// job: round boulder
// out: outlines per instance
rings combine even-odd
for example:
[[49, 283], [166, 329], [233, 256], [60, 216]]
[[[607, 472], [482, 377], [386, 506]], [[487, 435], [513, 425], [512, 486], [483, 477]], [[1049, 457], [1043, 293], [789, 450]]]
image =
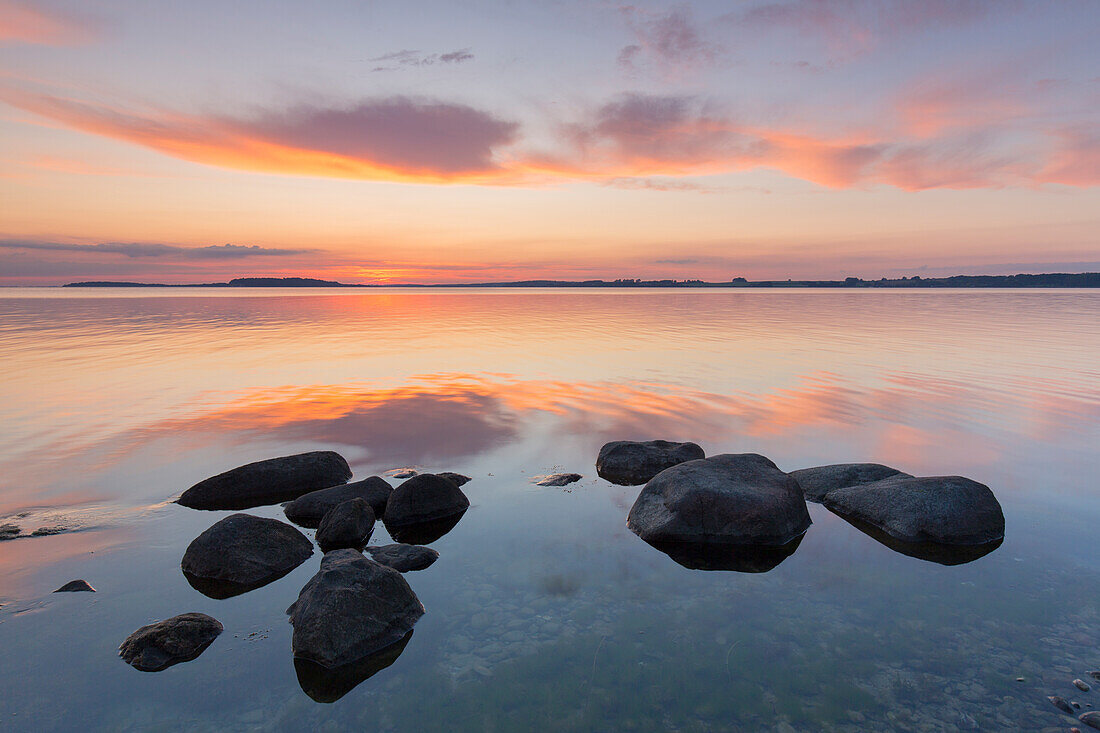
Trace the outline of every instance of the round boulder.
[[688, 461], [664, 470], [647, 483], [630, 510], [627, 524], [630, 529], [651, 544], [675, 542], [753, 545], [786, 545], [806, 532], [811, 522], [802, 493], [796, 481], [780, 470], [768, 459], [758, 454], [724, 454], [709, 458]]
[[325, 514], [338, 505], [351, 499], [360, 498], [366, 501], [371, 507], [376, 517], [383, 514], [393, 487], [381, 477], [372, 476], [363, 480], [310, 492], [299, 497], [286, 505], [284, 512], [288, 519], [298, 525], [309, 528], [317, 528]]
[[181, 568], [192, 586], [211, 597], [224, 598], [243, 593], [271, 582], [290, 572], [313, 554], [313, 545], [305, 535], [295, 528], [281, 521], [244, 514], [234, 514], [214, 524], [189, 544], [181, 562]]
[[387, 504], [384, 516], [384, 522], [387, 528], [399, 528], [444, 520], [459, 516], [469, 508], [469, 501], [463, 492], [450, 480], [434, 474], [420, 474], [403, 482], [393, 491]]
[[827, 508], [846, 519], [866, 523], [900, 541], [910, 543], [936, 543], [950, 545], [981, 545], [998, 541], [1004, 538], [1005, 522], [1002, 510], [992, 491], [986, 485], [958, 476], [896, 477], [866, 484], [835, 489], [824, 496], [823, 503]]
[[356, 498], [344, 502], [331, 509], [322, 519], [316, 533], [317, 542], [323, 552], [347, 548], [359, 550], [364, 547], [372, 534], [375, 522], [375, 515], [369, 504], [363, 498]]
[[597, 472], [600, 477], [612, 483], [625, 486], [645, 484], [663, 470], [690, 460], [704, 459], [705, 453], [700, 446], [691, 442], [674, 442], [662, 440], [655, 440], [646, 442], [616, 441], [607, 443], [600, 449], [596, 463]]
[[291, 500], [315, 490], [346, 483], [353, 475], [344, 457], [332, 451], [316, 451], [254, 462], [206, 479], [194, 485], [180, 496], [177, 503], [191, 508], [207, 510], [238, 510]]
[[439, 558], [439, 553], [431, 548], [410, 544], [397, 543], [366, 548], [366, 552], [377, 562], [401, 572], [415, 571], [425, 569], [434, 563]]
[[892, 477], [909, 477], [909, 475], [898, 470], [884, 465], [872, 463], [853, 463], [821, 466], [797, 470], [790, 473], [800, 485], [807, 501], [821, 502], [825, 494], [835, 489], [875, 482]]
[[366, 557], [353, 549], [331, 551], [323, 557], [319, 571], [303, 588], [297, 600], [288, 610], [293, 629], [292, 646], [294, 657], [332, 669], [352, 664], [394, 644], [404, 638], [424, 612], [424, 608], [401, 574]]
[[140, 671], [152, 672], [159, 671], [176, 664], [196, 659], [223, 630], [222, 624], [208, 615], [193, 612], [183, 614], [142, 627], [129, 636], [119, 648], [119, 655], [128, 663]]

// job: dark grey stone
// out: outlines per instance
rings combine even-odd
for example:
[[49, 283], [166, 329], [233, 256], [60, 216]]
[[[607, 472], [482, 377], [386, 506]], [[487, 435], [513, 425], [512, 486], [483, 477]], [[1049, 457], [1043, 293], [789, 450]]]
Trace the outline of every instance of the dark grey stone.
[[754, 545], [786, 545], [804, 533], [811, 523], [802, 493], [796, 482], [765, 457], [755, 454], [724, 454], [709, 458], [688, 461], [664, 470], [647, 483], [630, 510], [627, 524], [630, 529], [651, 544], [675, 542]]
[[375, 515], [369, 504], [363, 498], [354, 498], [338, 505], [325, 514], [321, 521], [316, 533], [317, 542], [323, 552], [347, 548], [359, 550], [365, 546], [373, 531], [375, 522]]
[[310, 528], [316, 528], [325, 514], [336, 506], [351, 499], [358, 498], [364, 499], [371, 507], [376, 517], [380, 516], [385, 512], [385, 508], [393, 487], [381, 477], [372, 476], [363, 480], [310, 492], [301, 496], [287, 504], [284, 511], [288, 519], [298, 525]]
[[600, 449], [596, 463], [597, 472], [600, 477], [612, 483], [620, 485], [643, 485], [663, 470], [687, 461], [705, 458], [704, 450], [693, 442], [675, 442], [660, 440], [643, 442], [625, 441], [609, 442]]
[[992, 491], [986, 485], [958, 476], [934, 477], [894, 477], [872, 483], [836, 489], [825, 494], [823, 504], [832, 511], [848, 519], [866, 523], [903, 542], [917, 543], [928, 542], [950, 545], [983, 545], [1003, 539], [1005, 526], [1002, 510]]
[[581, 480], [584, 476], [574, 473], [557, 473], [541, 476], [536, 476], [532, 478], [532, 482], [539, 486], [556, 487], [564, 486]]
[[224, 598], [251, 590], [273, 581], [287, 574], [313, 554], [313, 545], [305, 535], [295, 528], [281, 521], [244, 514], [234, 514], [214, 524], [190, 543], [182, 559], [181, 567], [192, 586], [213, 598]]
[[1072, 683], [1076, 688], [1084, 692], [1090, 691], [1091, 687], [1088, 683], [1080, 679], [1075, 679]]
[[46, 526], [35, 529], [31, 534], [32, 537], [48, 536], [64, 533], [70, 531], [68, 527], [57, 525], [55, 526]]
[[293, 628], [292, 649], [296, 659], [306, 660], [330, 669], [351, 665], [400, 641], [424, 613], [424, 607], [399, 572], [378, 563], [354, 550], [332, 551], [323, 557], [319, 571], [303, 588], [297, 600], [288, 610]]
[[1048, 696], [1048, 700], [1058, 709], [1063, 712], [1071, 715], [1075, 714], [1074, 709], [1062, 696]]
[[3, 525], [0, 525], [0, 541], [14, 539], [20, 534], [21, 530], [19, 526], [14, 524], [7, 524]]
[[177, 503], [191, 508], [209, 510], [237, 510], [295, 499], [311, 491], [346, 483], [353, 474], [344, 458], [332, 451], [316, 451], [254, 462], [206, 479], [194, 485], [180, 496]]
[[451, 480], [455, 485], [460, 487], [472, 480], [470, 477], [460, 474], [452, 472], [441, 472], [435, 475]]
[[464, 494], [452, 481], [434, 474], [420, 474], [403, 482], [392, 493], [386, 507], [384, 521], [387, 528], [399, 528], [461, 516], [469, 506], [469, 500]]
[[70, 581], [54, 591], [55, 593], [62, 592], [95, 592], [95, 589], [85, 580], [80, 579], [76, 580]]
[[837, 464], [801, 469], [789, 473], [799, 484], [807, 500], [820, 503], [826, 493], [835, 489], [875, 482], [892, 477], [910, 477], [910, 475], [890, 467], [873, 463], [852, 463], [850, 464]]
[[178, 663], [196, 659], [223, 630], [222, 624], [208, 615], [193, 612], [183, 614], [142, 627], [129, 636], [119, 648], [119, 654], [128, 663], [139, 670], [150, 672], [159, 671]]
[[1100, 712], [1092, 711], [1083, 714], [1079, 716], [1079, 721], [1095, 729], [1100, 729]]
[[380, 546], [367, 547], [366, 550], [376, 562], [402, 572], [422, 570], [433, 564], [439, 556], [438, 552], [430, 548], [411, 544], [397, 543]]

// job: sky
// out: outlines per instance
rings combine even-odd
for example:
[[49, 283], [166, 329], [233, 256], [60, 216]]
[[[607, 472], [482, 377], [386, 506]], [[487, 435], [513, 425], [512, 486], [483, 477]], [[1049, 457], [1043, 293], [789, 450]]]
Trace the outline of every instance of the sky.
[[1100, 271], [1100, 2], [994, 0], [761, 0], [659, 4], [599, 2], [272, 2], [0, 1], [0, 285], [54, 285], [82, 279], [177, 283], [222, 281], [237, 276], [307, 276], [366, 283], [638, 278], [765, 279]]

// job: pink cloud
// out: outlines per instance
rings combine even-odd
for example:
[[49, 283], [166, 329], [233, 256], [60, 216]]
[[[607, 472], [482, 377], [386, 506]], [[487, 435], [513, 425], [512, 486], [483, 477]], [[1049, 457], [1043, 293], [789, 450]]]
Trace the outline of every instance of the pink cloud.
[[29, 3], [0, 0], [0, 44], [31, 44], [57, 46], [76, 45], [88, 42], [96, 36], [97, 24], [89, 19], [42, 8]]

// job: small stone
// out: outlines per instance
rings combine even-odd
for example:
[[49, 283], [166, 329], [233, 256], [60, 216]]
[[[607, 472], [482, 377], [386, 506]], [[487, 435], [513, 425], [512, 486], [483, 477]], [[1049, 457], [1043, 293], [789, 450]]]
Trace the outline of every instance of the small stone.
[[564, 486], [581, 480], [584, 476], [574, 473], [556, 473], [552, 474], [532, 477], [531, 481], [537, 485], [553, 487]]
[[471, 477], [452, 472], [441, 472], [435, 475], [451, 480], [455, 485], [460, 487], [472, 480]]
[[4, 525], [0, 525], [0, 541], [14, 539], [20, 534], [20, 526], [13, 524], [6, 524]]
[[409, 544], [396, 543], [382, 546], [369, 547], [365, 549], [376, 562], [402, 572], [422, 570], [432, 565], [439, 556], [438, 552], [430, 548]]
[[1065, 713], [1071, 715], [1075, 714], [1074, 709], [1062, 696], [1048, 696], [1048, 699], [1056, 708]]
[[53, 526], [46, 526], [38, 528], [31, 533], [31, 536], [46, 536], [59, 534], [68, 531], [68, 528], [58, 525]]
[[1074, 679], [1072, 684], [1081, 691], [1088, 692], [1091, 688], [1089, 684], [1080, 679]]
[[1095, 729], [1100, 729], [1100, 712], [1093, 711], [1085, 713], [1079, 716], [1079, 721]]
[[222, 624], [210, 616], [200, 613], [186, 613], [142, 627], [129, 636], [119, 648], [119, 654], [129, 664], [139, 670], [150, 672], [160, 671], [175, 664], [195, 659], [206, 649], [223, 630]]
[[1026, 678], [1022, 677], [1017, 677], [1016, 680], [1018, 682], [1024, 682]]
[[95, 592], [95, 589], [86, 581], [82, 579], [79, 579], [68, 582], [53, 592], [55, 593], [62, 592]]
[[1089, 670], [1086, 674], [1096, 680], [1100, 681], [1100, 670]]
[[417, 476], [419, 473], [415, 468], [402, 468], [400, 469], [391, 469], [384, 474], [397, 479], [405, 479]]

